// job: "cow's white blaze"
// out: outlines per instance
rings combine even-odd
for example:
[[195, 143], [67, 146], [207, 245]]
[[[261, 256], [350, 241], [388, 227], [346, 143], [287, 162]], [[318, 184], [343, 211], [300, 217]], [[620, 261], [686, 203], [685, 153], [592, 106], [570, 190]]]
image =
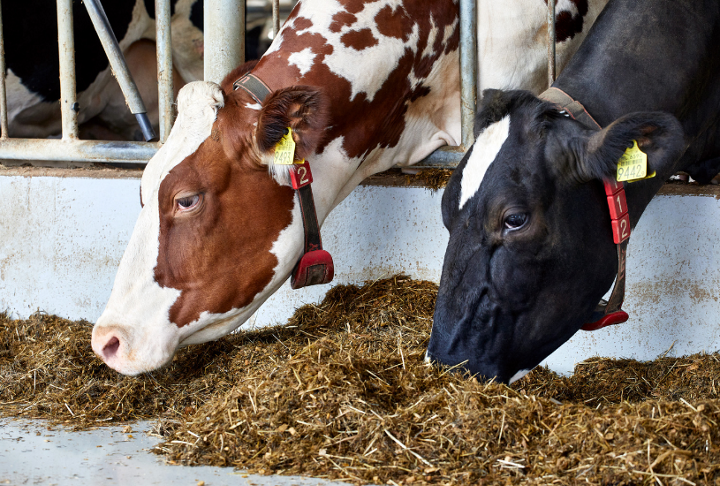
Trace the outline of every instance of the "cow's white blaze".
[[468, 200], [473, 197], [478, 190], [488, 168], [495, 159], [509, 135], [510, 118], [508, 114], [501, 120], [491, 125], [481, 132], [473, 145], [471, 154], [462, 173], [461, 188], [459, 204], [460, 210]]
[[169, 317], [169, 310], [180, 295], [180, 290], [162, 287], [155, 281], [154, 272], [159, 252], [160, 223], [158, 194], [161, 182], [174, 167], [197, 150], [201, 143], [210, 136], [217, 112], [223, 103], [222, 93], [216, 84], [196, 81], [184, 87], [178, 95], [178, 117], [167, 141], [149, 162], [143, 174], [141, 190], [145, 205], [141, 211], [129, 243], [121, 261], [108, 304], [93, 329], [92, 346], [96, 353], [103, 355], [103, 348], [113, 336], [121, 342], [114, 356], [106, 359], [107, 364], [123, 374], [133, 375], [160, 367], [171, 359], [178, 345], [188, 331], [171, 323]]

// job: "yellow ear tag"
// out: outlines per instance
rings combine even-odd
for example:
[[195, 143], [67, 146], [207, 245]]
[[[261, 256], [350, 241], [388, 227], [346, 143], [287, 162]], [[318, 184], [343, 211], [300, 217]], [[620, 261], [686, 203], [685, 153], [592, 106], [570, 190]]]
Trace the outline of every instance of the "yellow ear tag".
[[618, 162], [617, 167], [617, 181], [625, 181], [632, 182], [656, 176], [654, 171], [649, 176], [647, 173], [647, 155], [639, 149], [636, 141], [633, 141], [633, 147], [627, 149]]
[[275, 147], [274, 160], [274, 164], [283, 165], [292, 165], [294, 162], [294, 156], [296, 143], [294, 141], [292, 135], [292, 129], [288, 127], [288, 133], [284, 135]]

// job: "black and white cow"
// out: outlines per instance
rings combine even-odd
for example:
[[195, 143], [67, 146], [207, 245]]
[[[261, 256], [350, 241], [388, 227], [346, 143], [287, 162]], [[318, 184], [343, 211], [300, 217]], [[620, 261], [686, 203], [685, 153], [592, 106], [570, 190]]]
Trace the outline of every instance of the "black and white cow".
[[718, 172], [720, 157], [720, 4], [716, 0], [610, 0], [581, 47], [554, 85], [579, 102], [603, 129], [589, 128], [558, 110], [557, 106], [523, 91], [486, 91], [476, 122], [476, 141], [450, 180], [442, 200], [443, 222], [450, 232], [427, 357], [449, 365], [464, 363], [466, 370], [508, 383], [522, 377], [588, 322], [599, 300], [611, 286], [619, 266], [602, 179], [614, 179], [618, 160], [635, 139], [648, 157], [648, 171], [657, 170], [657, 177], [625, 185], [631, 225], [635, 225], [656, 192], [675, 170], [685, 170], [698, 179]]

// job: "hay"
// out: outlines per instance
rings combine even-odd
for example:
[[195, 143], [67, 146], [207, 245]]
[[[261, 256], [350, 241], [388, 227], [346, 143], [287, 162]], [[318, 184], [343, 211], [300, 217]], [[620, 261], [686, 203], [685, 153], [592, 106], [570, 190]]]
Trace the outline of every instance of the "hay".
[[596, 358], [577, 366], [575, 376], [563, 378], [540, 368], [511, 387], [482, 383], [461, 374], [423, 364], [437, 288], [434, 284], [397, 277], [364, 285], [334, 287], [321, 304], [301, 307], [286, 326], [244, 333], [180, 352], [169, 368], [138, 378], [121, 378], [93, 357], [89, 347], [90, 325], [38, 314], [28, 321], [0, 320], [0, 403], [0, 414], [48, 418], [76, 428], [140, 418], [158, 418], [157, 431], [167, 439], [156, 450], [174, 463], [234, 466], [257, 473], [302, 474], [361, 483], [432, 484], [508, 483], [547, 484], [720, 484], [720, 399], [720, 355], [663, 358], [650, 363]]
[[423, 169], [412, 175], [406, 174], [407, 185], [418, 185], [429, 188], [433, 191], [436, 191], [446, 186], [453, 172], [451, 169]]

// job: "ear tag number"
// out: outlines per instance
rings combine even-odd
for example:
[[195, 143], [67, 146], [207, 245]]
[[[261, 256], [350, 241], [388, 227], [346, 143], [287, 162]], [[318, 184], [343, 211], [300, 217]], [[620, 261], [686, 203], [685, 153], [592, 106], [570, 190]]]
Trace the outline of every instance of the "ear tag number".
[[275, 146], [274, 160], [274, 164], [281, 165], [292, 165], [294, 161], [295, 148], [296, 144], [292, 136], [292, 129], [288, 127], [287, 132]]
[[627, 149], [618, 162], [617, 167], [617, 181], [628, 181], [632, 182], [655, 176], [655, 171], [648, 176], [647, 171], [647, 155], [638, 148], [637, 141], [633, 140], [633, 147]]

